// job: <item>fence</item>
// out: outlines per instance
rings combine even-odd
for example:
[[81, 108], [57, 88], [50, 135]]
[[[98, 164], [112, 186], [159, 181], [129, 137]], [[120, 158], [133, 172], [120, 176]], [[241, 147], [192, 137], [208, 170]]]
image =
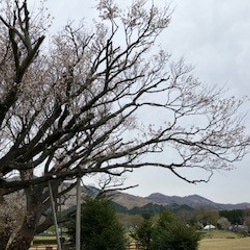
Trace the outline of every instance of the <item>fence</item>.
[[144, 250], [144, 248], [139, 244], [137, 244], [133, 242], [129, 244], [128, 249], [129, 250]]
[[33, 245], [33, 246], [28, 249], [31, 250], [57, 250], [57, 248], [58, 250], [57, 245]]
[[[28, 249], [31, 250], [55, 250], [59, 249], [57, 247], [57, 245], [34, 245], [30, 248]], [[144, 250], [140, 245], [133, 242], [131, 243], [130, 243], [127, 249], [130, 250]]]

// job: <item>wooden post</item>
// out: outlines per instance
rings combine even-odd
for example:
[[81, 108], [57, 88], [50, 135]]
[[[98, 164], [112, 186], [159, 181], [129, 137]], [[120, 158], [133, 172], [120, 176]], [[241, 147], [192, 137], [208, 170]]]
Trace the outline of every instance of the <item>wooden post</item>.
[[76, 193], [77, 197], [76, 212], [76, 248], [74, 249], [79, 250], [81, 250], [81, 177], [78, 177], [77, 180], [77, 188]]
[[54, 197], [53, 198], [53, 193], [51, 185], [51, 183], [49, 180], [48, 185], [49, 191], [51, 203], [52, 210], [54, 222], [56, 233], [57, 242], [58, 246], [58, 250], [62, 250], [61, 243], [60, 239], [59, 230], [57, 219], [55, 204]]

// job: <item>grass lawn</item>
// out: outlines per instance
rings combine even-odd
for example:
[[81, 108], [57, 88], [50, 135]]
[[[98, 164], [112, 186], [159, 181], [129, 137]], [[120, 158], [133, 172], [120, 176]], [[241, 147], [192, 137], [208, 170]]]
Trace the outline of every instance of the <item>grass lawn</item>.
[[236, 234], [231, 232], [214, 230], [207, 233], [204, 237], [200, 242], [199, 250], [244, 250], [250, 250], [250, 237], [245, 238], [241, 238]]
[[35, 236], [35, 237], [33, 241], [33, 245], [53, 245], [57, 244], [56, 237], [57, 236]]
[[52, 235], [53, 236], [35, 236], [34, 239], [37, 240], [45, 240], [43, 241], [50, 240], [56, 240], [56, 236]]

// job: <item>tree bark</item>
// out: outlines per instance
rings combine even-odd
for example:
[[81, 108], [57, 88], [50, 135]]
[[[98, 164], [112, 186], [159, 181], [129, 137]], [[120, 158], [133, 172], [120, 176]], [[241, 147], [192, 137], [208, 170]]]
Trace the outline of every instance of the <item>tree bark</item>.
[[39, 189], [34, 189], [34, 187], [29, 187], [29, 188], [25, 190], [26, 200], [26, 211], [27, 211], [23, 221], [22, 225], [17, 232], [12, 241], [7, 249], [8, 250], [28, 250], [30, 247], [34, 237], [36, 229], [36, 227], [41, 217], [41, 213], [43, 205], [39, 199], [41, 195], [41, 193]]
[[8, 250], [28, 250], [30, 247], [33, 239], [36, 226], [36, 218], [35, 211], [32, 211], [32, 212], [25, 216], [25, 218], [22, 226], [18, 231], [16, 235], [8, 248]]
[[6, 247], [8, 243], [9, 238], [9, 234], [5, 232], [1, 232], [0, 235], [0, 249], [6, 249]]

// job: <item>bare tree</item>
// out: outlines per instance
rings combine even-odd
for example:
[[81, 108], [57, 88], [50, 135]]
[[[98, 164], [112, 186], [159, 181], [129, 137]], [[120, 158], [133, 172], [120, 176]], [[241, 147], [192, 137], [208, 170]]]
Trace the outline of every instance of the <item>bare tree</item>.
[[[190, 180], [180, 174], [179, 168], [201, 168], [212, 173], [216, 169], [230, 169], [234, 162], [243, 158], [250, 139], [245, 132], [242, 118], [237, 115], [240, 108], [245, 101], [226, 97], [222, 89], [208, 88], [192, 75], [191, 68], [182, 62], [171, 63], [169, 54], [157, 47], [157, 38], [168, 26], [171, 14], [168, 7], [162, 8], [147, 5], [144, 1], [135, 0], [127, 11], [120, 10], [112, 0], [101, 0], [97, 6], [100, 20], [90, 30], [82, 24], [76, 28], [68, 24], [58, 35], [54, 36], [49, 49], [43, 48], [42, 44], [45, 38], [47, 18], [43, 9], [38, 13], [30, 16], [27, 0], [6, 1], [1, 3], [0, 28], [0, 150], [0, 193], [1, 197], [20, 190], [25, 190], [26, 206], [24, 220], [8, 249], [28, 249], [35, 233], [45, 228], [52, 221], [49, 217], [41, 222], [41, 218], [50, 206], [48, 187], [48, 180], [51, 183], [55, 199], [75, 186], [77, 177], [95, 173], [102, 173], [119, 176], [128, 171], [146, 166], [166, 168], [179, 177], [191, 183], [205, 180]], [[64, 181], [71, 179], [73, 184], [63, 190], [58, 191], [57, 187]], [[158, 113], [163, 123], [145, 118]]]

